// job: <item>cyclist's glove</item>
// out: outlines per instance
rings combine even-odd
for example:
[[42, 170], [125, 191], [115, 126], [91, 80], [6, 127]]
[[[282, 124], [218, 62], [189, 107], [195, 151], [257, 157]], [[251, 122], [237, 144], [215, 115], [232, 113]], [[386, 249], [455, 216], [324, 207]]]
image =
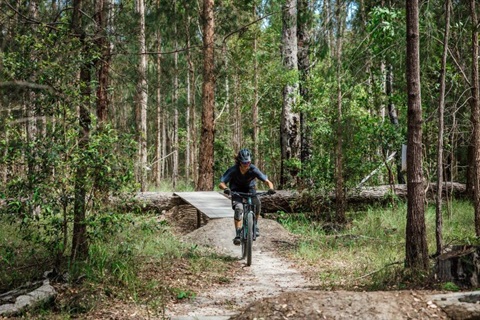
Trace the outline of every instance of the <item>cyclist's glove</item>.
[[273, 189], [269, 189], [267, 193], [270, 195], [272, 195], [276, 193], [277, 192]]
[[224, 194], [229, 195], [231, 194], [231, 190], [228, 188], [226, 188], [223, 190]]

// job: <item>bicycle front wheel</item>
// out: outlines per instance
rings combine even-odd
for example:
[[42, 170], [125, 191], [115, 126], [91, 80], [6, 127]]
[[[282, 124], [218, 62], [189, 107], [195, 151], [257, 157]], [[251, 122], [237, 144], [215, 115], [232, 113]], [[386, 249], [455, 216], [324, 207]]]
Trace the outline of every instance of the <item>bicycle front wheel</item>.
[[254, 225], [253, 216], [253, 212], [249, 211], [247, 215], [247, 233], [246, 246], [247, 266], [250, 266], [252, 262], [252, 253], [253, 239], [253, 235], [254, 229], [253, 231]]
[[244, 227], [242, 227], [241, 236], [241, 259], [245, 259], [245, 258], [247, 254], [247, 244], [245, 232], [246, 232], [246, 228]]

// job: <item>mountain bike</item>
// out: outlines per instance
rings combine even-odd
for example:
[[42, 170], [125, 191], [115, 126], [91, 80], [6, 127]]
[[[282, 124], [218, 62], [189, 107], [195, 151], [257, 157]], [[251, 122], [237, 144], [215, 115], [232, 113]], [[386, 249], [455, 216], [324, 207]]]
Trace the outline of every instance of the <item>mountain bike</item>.
[[233, 196], [236, 195], [242, 198], [243, 210], [243, 221], [241, 231], [241, 248], [242, 252], [241, 259], [245, 259], [246, 257], [247, 266], [250, 266], [252, 262], [252, 249], [253, 243], [256, 239], [256, 228], [257, 220], [255, 216], [255, 206], [251, 198], [255, 196], [260, 197], [269, 193], [265, 192], [253, 193], [244, 193], [240, 192], [232, 191], [232, 202], [233, 200]]

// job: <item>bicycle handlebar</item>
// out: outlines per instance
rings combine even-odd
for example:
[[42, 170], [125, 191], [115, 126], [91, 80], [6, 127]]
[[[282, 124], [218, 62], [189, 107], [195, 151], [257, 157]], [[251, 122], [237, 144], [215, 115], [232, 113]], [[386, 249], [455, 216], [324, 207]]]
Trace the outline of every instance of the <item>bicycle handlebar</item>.
[[268, 193], [267, 191], [254, 193], [248, 193], [233, 191], [231, 191], [231, 195], [237, 195], [243, 198], [255, 196], [261, 196], [268, 195]]

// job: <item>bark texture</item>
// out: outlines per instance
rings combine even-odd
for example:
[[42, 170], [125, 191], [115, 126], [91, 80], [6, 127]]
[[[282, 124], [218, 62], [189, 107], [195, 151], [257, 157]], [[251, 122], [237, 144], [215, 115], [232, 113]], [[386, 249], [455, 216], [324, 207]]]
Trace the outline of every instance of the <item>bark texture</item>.
[[[443, 181], [443, 156], [444, 122], [445, 96], [446, 85], [445, 80], [448, 46], [450, 22], [450, 0], [445, 1], [445, 27], [442, 60], [442, 64], [440, 84], [440, 98], [438, 112], [438, 129], [439, 127], [437, 146], [437, 189], [441, 188]], [[438, 193], [436, 199], [436, 237], [437, 255], [441, 254], [443, 250], [443, 230], [442, 197], [442, 193]]]
[[419, 33], [418, 10], [418, 0], [406, 0], [407, 27], [407, 71], [406, 69], [408, 97], [408, 119], [407, 184], [408, 199], [406, 237], [406, 267], [422, 270], [428, 270], [428, 251], [426, 235], [425, 216], [425, 202], [424, 181], [422, 169], [422, 119], [421, 96], [419, 58]]
[[[308, 82], [310, 71], [310, 44], [311, 40], [312, 18], [313, 13], [311, 1], [309, 0], [298, 0], [298, 28], [297, 32], [298, 36], [298, 66], [300, 77], [300, 85], [299, 87], [302, 103], [308, 105], [310, 102], [310, 93], [308, 87]], [[310, 128], [308, 125], [308, 115], [307, 111], [302, 111], [300, 114], [301, 148], [301, 156], [302, 170], [306, 175], [305, 168], [305, 164], [310, 160], [311, 156], [312, 137]], [[309, 177], [303, 179], [307, 185], [310, 184]]]
[[97, 67], [98, 86], [97, 87], [97, 115], [99, 123], [103, 123], [107, 120], [109, 100], [108, 96], [109, 76], [110, 65], [111, 59], [110, 44], [107, 39], [106, 31], [108, 26], [107, 21], [109, 6], [109, 0], [96, 0], [96, 12], [95, 19], [97, 27], [97, 32], [96, 39], [97, 37], [96, 45], [101, 54], [100, 58], [96, 61]]
[[[74, 196], [74, 218], [71, 255], [72, 261], [85, 259], [88, 254], [88, 244], [86, 218], [86, 174], [87, 170], [85, 161], [80, 160], [76, 170], [74, 187], [75, 191]], [[84, 150], [88, 148], [90, 137], [90, 129], [91, 121], [89, 111], [87, 105], [91, 92], [90, 87], [91, 78], [90, 65], [86, 63], [81, 65], [80, 70], [80, 77], [81, 95], [85, 101], [78, 106], [79, 114], [79, 149]], [[88, 46], [85, 42], [85, 33], [83, 29], [81, 16], [82, 4], [82, 0], [75, 0], [73, 4], [72, 30], [76, 36], [80, 39], [85, 55], [88, 56]]]
[[214, 131], [215, 127], [214, 118], [214, 95], [215, 87], [214, 64], [214, 14], [213, 10], [214, 4], [214, 0], [203, 0], [203, 16], [204, 22], [203, 31], [203, 47], [204, 57], [202, 95], [202, 116], [201, 143], [199, 155], [199, 166], [198, 183], [195, 189], [205, 191], [212, 190], [214, 185], [214, 172], [213, 168], [214, 162]]
[[335, 12], [337, 32], [336, 37], [334, 59], [336, 65], [335, 67], [337, 87], [336, 108], [336, 112], [337, 120], [335, 126], [336, 126], [335, 157], [335, 169], [336, 199], [335, 203], [336, 207], [336, 222], [343, 224], [347, 223], [346, 214], [346, 196], [344, 188], [344, 174], [343, 141], [343, 102], [342, 79], [342, 65], [343, 43], [343, 37], [345, 13], [344, 9], [341, 5], [340, 0], [336, 0], [336, 5]]
[[472, 81], [471, 92], [472, 96], [470, 100], [471, 106], [471, 119], [473, 130], [472, 140], [473, 154], [473, 163], [471, 163], [473, 183], [473, 197], [475, 216], [475, 227], [476, 237], [480, 236], [480, 158], [480, 126], [479, 87], [478, 62], [478, 56], [479, 52], [478, 45], [478, 21], [476, 11], [476, 0], [471, 0], [470, 4], [472, 23]]
[[298, 86], [298, 81], [297, 34], [297, 0], [287, 0], [282, 11], [282, 19], [283, 23], [282, 36], [282, 51], [283, 65], [289, 75], [287, 82], [283, 89], [283, 102], [281, 120], [281, 179], [280, 183], [283, 188], [294, 188], [297, 184], [296, 180], [300, 167], [295, 163], [300, 157], [300, 115], [293, 110], [297, 104]]
[[146, 176], [147, 164], [147, 113], [148, 91], [148, 87], [146, 78], [147, 64], [145, 29], [145, 4], [144, 0], [137, 0], [137, 10], [140, 14], [139, 29], [140, 31], [138, 36], [139, 44], [139, 49], [140, 59], [138, 67], [139, 79], [137, 85], [137, 117], [139, 152], [138, 176], [142, 191], [145, 191], [147, 186]]

